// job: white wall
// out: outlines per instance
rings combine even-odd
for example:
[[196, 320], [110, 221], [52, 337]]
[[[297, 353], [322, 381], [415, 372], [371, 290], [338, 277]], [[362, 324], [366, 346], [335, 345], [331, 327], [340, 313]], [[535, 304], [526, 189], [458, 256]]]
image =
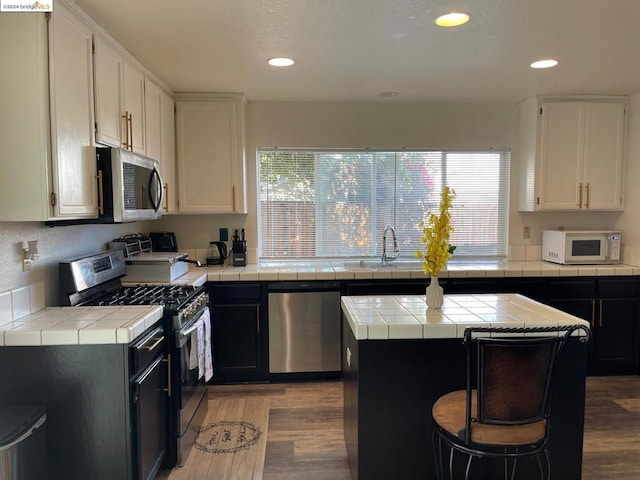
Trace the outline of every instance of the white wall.
[[[85, 254], [94, 253], [105, 249], [107, 242], [122, 235], [148, 230], [148, 222], [144, 222], [116, 225], [94, 225], [72, 226], [49, 228], [38, 222], [2, 222], [0, 226], [0, 292], [13, 288], [30, 284], [42, 280], [44, 284], [46, 306], [58, 305], [58, 263], [62, 260]], [[22, 243], [30, 240], [39, 240], [39, 249], [40, 257], [32, 266], [32, 271], [22, 272], [22, 262], [23, 256]]]

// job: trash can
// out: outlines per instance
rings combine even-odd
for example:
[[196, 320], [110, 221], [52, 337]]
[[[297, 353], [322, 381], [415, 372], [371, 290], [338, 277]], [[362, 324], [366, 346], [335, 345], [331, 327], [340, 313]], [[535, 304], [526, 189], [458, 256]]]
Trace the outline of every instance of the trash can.
[[48, 476], [46, 449], [46, 434], [45, 430], [46, 410], [43, 406], [29, 405], [12, 405], [10, 406], [0, 406], [0, 480], [46, 480]]

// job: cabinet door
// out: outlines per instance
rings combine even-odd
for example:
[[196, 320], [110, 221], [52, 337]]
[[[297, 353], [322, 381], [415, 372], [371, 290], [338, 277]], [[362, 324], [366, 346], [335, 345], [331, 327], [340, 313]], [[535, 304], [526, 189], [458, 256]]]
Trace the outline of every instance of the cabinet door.
[[598, 299], [598, 310], [597, 321], [594, 328], [593, 345], [592, 371], [599, 373], [637, 373], [638, 365], [638, 300], [634, 298]]
[[179, 210], [184, 213], [246, 213], [246, 204], [244, 188], [245, 169], [243, 140], [244, 136], [243, 110], [243, 102], [236, 98], [201, 101], [183, 101], [176, 98], [176, 125]]
[[222, 304], [214, 306], [212, 330], [214, 349], [214, 367], [216, 371], [214, 378], [216, 382], [222, 382], [259, 381], [267, 379], [267, 368], [264, 326], [261, 313], [262, 305], [258, 304]]
[[127, 63], [123, 61], [123, 101], [124, 115], [129, 115], [129, 134], [130, 150], [141, 155], [145, 155], [144, 106], [144, 75]]
[[136, 453], [135, 466], [136, 474], [134, 478], [147, 480], [154, 479], [167, 450], [167, 430], [168, 400], [166, 391], [167, 387], [167, 378], [166, 357], [160, 357], [155, 361], [133, 382], [132, 391], [133, 410], [134, 417], [132, 421], [134, 429], [133, 434], [133, 441]]
[[50, 87], [52, 146], [52, 190], [55, 194], [53, 217], [57, 218], [86, 218], [97, 217], [97, 167], [95, 153], [92, 148], [94, 124], [92, 58], [92, 32], [89, 27], [71, 14], [57, 8], [51, 18], [50, 27]]
[[582, 167], [584, 110], [581, 102], [547, 102], [542, 104], [541, 133], [539, 141], [538, 176], [539, 185], [537, 210], [577, 210], [581, 208], [581, 186], [583, 175]]
[[178, 196], [176, 174], [175, 141], [175, 108], [173, 99], [162, 91], [160, 99], [160, 106], [161, 150], [162, 154], [161, 165], [161, 174], [164, 181], [164, 207], [165, 213], [175, 213], [177, 210], [177, 202]]
[[127, 124], [122, 117], [121, 93], [122, 73], [123, 63], [121, 57], [103, 40], [95, 35], [94, 40], [95, 49], [94, 58], [96, 128], [96, 142], [113, 147], [124, 147], [123, 127]]
[[44, 15], [29, 13], [1, 13], [0, 18], [0, 57], [2, 61], [2, 73], [0, 77], [0, 170], [0, 221], [44, 221], [50, 216], [50, 179], [49, 162], [50, 140], [48, 78], [47, 21]]
[[160, 100], [162, 92], [158, 86], [147, 78], [144, 78], [145, 87], [144, 91], [145, 97], [144, 108], [145, 106], [145, 149], [147, 157], [156, 160], [162, 164], [162, 144], [161, 121], [161, 105]]
[[616, 210], [622, 208], [622, 186], [623, 146], [625, 126], [625, 103], [587, 103], [585, 112], [584, 185], [583, 207], [593, 210]]

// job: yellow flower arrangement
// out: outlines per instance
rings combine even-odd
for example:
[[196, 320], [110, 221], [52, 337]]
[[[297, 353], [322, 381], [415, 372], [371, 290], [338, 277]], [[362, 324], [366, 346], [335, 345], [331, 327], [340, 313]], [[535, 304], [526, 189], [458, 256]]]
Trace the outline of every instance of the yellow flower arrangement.
[[439, 216], [429, 210], [426, 220], [419, 223], [423, 233], [419, 241], [424, 245], [424, 251], [417, 250], [415, 256], [420, 259], [424, 273], [433, 276], [437, 276], [448, 260], [452, 255], [456, 247], [449, 243], [450, 235], [454, 230], [451, 224], [450, 209], [452, 201], [455, 197], [455, 191], [445, 185], [441, 195], [441, 202]]

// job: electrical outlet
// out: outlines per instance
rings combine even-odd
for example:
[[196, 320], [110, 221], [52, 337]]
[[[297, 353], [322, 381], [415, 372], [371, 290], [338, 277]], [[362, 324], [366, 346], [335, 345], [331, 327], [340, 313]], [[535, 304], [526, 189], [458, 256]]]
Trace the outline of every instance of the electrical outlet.
[[525, 240], [529, 240], [530, 238], [530, 227], [528, 226], [524, 226], [523, 229], [523, 239]]
[[220, 228], [219, 231], [219, 237], [220, 241], [228, 241], [228, 228]]

